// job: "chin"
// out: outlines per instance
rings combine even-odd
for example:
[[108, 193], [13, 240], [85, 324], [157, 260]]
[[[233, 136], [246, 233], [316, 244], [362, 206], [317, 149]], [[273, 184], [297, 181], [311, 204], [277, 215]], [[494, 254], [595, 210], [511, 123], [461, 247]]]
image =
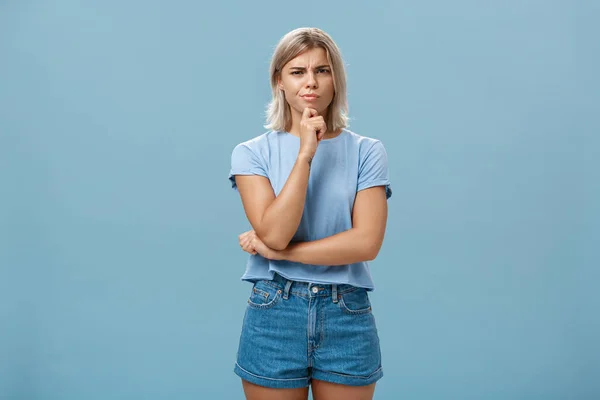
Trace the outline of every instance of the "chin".
[[318, 105], [312, 104], [299, 104], [298, 106], [294, 107], [293, 107], [298, 113], [302, 114], [304, 110], [305, 107], [308, 107], [317, 110], [320, 116], [328, 108], [324, 108]]

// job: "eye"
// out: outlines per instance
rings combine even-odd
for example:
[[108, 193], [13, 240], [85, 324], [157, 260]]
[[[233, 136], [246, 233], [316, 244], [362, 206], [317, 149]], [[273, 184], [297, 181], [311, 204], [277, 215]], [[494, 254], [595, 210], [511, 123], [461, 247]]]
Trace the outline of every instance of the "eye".
[[304, 72], [302, 71], [292, 71], [291, 74], [294, 75], [301, 74]]
[[326, 68], [322, 68], [318, 70], [318, 72], [329, 73], [330, 71]]

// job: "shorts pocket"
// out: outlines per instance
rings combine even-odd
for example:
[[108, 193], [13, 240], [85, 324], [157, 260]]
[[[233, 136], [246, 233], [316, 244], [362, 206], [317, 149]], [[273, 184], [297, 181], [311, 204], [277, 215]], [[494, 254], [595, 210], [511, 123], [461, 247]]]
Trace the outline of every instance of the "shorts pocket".
[[365, 314], [372, 312], [371, 304], [369, 298], [367, 290], [363, 288], [358, 289], [343, 293], [339, 295], [339, 305], [342, 310], [346, 313], [354, 315]]
[[282, 290], [264, 281], [257, 281], [254, 285], [251, 291], [250, 295], [248, 299], [248, 305], [253, 308], [262, 309], [267, 309], [273, 307], [280, 300], [281, 296]]

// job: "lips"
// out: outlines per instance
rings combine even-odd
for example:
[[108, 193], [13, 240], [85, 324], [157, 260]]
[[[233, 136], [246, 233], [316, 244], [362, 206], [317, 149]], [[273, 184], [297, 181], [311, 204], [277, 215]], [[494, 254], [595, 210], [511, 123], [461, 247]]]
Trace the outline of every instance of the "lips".
[[301, 97], [308, 100], [311, 99], [315, 99], [319, 97], [315, 94], [305, 94], [307, 95], [302, 95]]

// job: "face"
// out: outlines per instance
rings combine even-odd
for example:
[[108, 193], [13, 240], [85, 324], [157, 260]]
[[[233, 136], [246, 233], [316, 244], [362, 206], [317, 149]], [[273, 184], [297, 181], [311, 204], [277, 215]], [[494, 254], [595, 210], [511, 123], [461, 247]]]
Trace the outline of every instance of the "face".
[[286, 99], [290, 106], [293, 112], [302, 113], [305, 107], [315, 108], [322, 116], [326, 115], [327, 109], [333, 99], [334, 91], [332, 69], [327, 59], [327, 55], [325, 49], [318, 47], [306, 51], [290, 61], [283, 67], [281, 75], [279, 79], [279, 88], [284, 90]]

